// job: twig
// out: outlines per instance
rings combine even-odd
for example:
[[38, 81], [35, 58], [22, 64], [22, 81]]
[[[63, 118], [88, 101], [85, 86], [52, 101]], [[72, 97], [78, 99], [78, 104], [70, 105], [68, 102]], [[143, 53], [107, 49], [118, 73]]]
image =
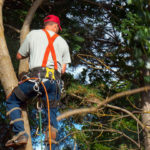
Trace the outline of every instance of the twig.
[[122, 111], [126, 113], [131, 117], [140, 125], [143, 130], [145, 130], [145, 126], [144, 125], [134, 114], [127, 110], [120, 107], [107, 104], [107, 105], [104, 106], [115, 109]]
[[67, 137], [80, 132], [115, 132], [123, 136], [129, 140], [133, 143], [140, 149], [140, 145], [134, 140], [128, 136], [124, 133], [118, 130], [114, 129], [86, 129], [88, 130], [77, 131], [70, 133], [65, 137], [57, 142], [59, 143], [65, 140]]
[[13, 30], [18, 33], [22, 32], [18, 29], [8, 24], [5, 24], [3, 25]]

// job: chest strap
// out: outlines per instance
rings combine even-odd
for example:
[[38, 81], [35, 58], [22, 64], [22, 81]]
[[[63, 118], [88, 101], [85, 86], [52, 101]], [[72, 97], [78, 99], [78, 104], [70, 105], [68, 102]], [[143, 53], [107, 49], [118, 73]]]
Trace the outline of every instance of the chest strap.
[[43, 30], [45, 33], [47, 37], [48, 41], [48, 45], [45, 52], [44, 57], [42, 64], [42, 67], [46, 67], [48, 59], [50, 53], [50, 51], [54, 62], [54, 69], [57, 70], [58, 70], [57, 61], [55, 52], [53, 44], [55, 40], [59, 35], [55, 33], [51, 38], [47, 30], [43, 29]]

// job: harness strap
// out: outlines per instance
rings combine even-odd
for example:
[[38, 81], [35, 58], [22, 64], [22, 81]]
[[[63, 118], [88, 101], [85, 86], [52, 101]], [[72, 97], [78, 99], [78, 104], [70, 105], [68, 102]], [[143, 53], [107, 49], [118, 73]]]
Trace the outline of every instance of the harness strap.
[[54, 62], [54, 69], [57, 70], [58, 69], [56, 56], [53, 44], [55, 39], [59, 36], [59, 35], [55, 33], [51, 38], [49, 34], [48, 32], [48, 30], [47, 32], [44, 28], [43, 30], [46, 34], [48, 41], [48, 45], [45, 52], [44, 57], [42, 64], [42, 67], [46, 67], [49, 55], [50, 51]]
[[16, 122], [20, 121], [24, 121], [23, 118], [17, 118], [19, 119], [12, 120], [10, 123], [10, 125], [14, 124]]
[[19, 111], [23, 110], [19, 107], [14, 107], [13, 109], [9, 110], [6, 114], [6, 116], [10, 115], [11, 113], [12, 112], [16, 110], [21, 110]]
[[27, 132], [24, 131], [22, 131], [17, 134], [18, 135], [13, 136], [12, 141], [16, 142], [15, 141], [19, 138], [18, 137], [25, 134]]
[[15, 86], [14, 92], [17, 98], [18, 98], [22, 101], [24, 101], [28, 99], [28, 98], [20, 88], [18, 85], [16, 88]]

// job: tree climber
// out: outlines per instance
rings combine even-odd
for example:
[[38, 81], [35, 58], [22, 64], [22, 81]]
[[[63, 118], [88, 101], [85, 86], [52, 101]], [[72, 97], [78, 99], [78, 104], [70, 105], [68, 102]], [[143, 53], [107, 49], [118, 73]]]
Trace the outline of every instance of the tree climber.
[[[62, 37], [57, 34], [61, 29], [59, 17], [53, 15], [49, 15], [44, 18], [44, 29], [34, 30], [29, 33], [20, 48], [17, 54], [16, 58], [19, 60], [24, 58], [29, 57], [29, 72], [22, 77], [26, 79], [14, 89], [10, 97], [7, 99], [6, 104], [7, 113], [6, 115], [10, 118], [13, 132], [14, 134], [13, 138], [4, 145], [7, 147], [14, 147], [22, 145], [27, 144], [28, 138], [28, 134], [25, 132], [23, 120], [21, 116], [21, 107], [25, 102], [38, 94], [40, 95], [43, 102], [47, 104], [46, 95], [44, 91], [44, 85], [45, 87], [47, 92], [50, 105], [50, 126], [51, 132], [50, 136], [51, 136], [52, 150], [55, 150], [56, 144], [55, 142], [57, 130], [57, 121], [56, 119], [57, 107], [59, 104], [61, 85], [61, 75], [65, 72], [67, 64], [71, 62], [68, 44], [66, 42]], [[48, 111], [48, 107], [45, 107], [46, 111]], [[46, 118], [48, 124], [48, 115]], [[47, 135], [46, 139], [50, 137]], [[40, 84], [42, 83], [45, 85]]]

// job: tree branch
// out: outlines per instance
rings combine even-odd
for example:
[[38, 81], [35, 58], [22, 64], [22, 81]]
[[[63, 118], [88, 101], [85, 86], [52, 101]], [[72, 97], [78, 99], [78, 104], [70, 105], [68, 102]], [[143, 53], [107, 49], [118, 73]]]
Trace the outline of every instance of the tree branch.
[[140, 145], [134, 140], [128, 136], [124, 133], [118, 130], [114, 129], [86, 129], [88, 130], [77, 131], [70, 133], [65, 137], [57, 142], [59, 143], [66, 139], [67, 137], [80, 132], [115, 132], [123, 136], [129, 140], [133, 143], [140, 149]]
[[29, 10], [24, 22], [24, 23], [21, 30], [21, 37], [20, 35], [21, 44], [23, 42], [30, 29], [30, 25], [35, 13], [37, 9], [42, 3], [44, 0], [35, 0], [33, 4]]
[[131, 117], [140, 125], [143, 130], [145, 130], [145, 126], [134, 114], [127, 110], [120, 107], [115, 106], [107, 104], [104, 106], [115, 109], [122, 111], [126, 113]]
[[2, 10], [4, 2], [4, 0], [0, 0], [0, 27], [2, 31], [4, 30], [3, 25], [3, 21]]
[[18, 33], [22, 32], [18, 29], [8, 24], [5, 24], [3, 25], [13, 30]]
[[75, 109], [64, 113], [57, 117], [57, 119], [58, 121], [62, 119], [67, 118], [73, 115], [85, 113], [91, 113], [96, 111], [101, 107], [109, 103], [118, 98], [125, 96], [134, 94], [139, 93], [144, 91], [148, 92], [146, 91], [150, 90], [150, 86], [146, 86], [144, 87], [143, 87], [136, 89], [131, 90], [122, 92], [115, 94], [114, 95], [110, 97], [105, 99], [106, 100], [100, 101], [99, 102], [97, 107], [84, 108], [76, 109]]

